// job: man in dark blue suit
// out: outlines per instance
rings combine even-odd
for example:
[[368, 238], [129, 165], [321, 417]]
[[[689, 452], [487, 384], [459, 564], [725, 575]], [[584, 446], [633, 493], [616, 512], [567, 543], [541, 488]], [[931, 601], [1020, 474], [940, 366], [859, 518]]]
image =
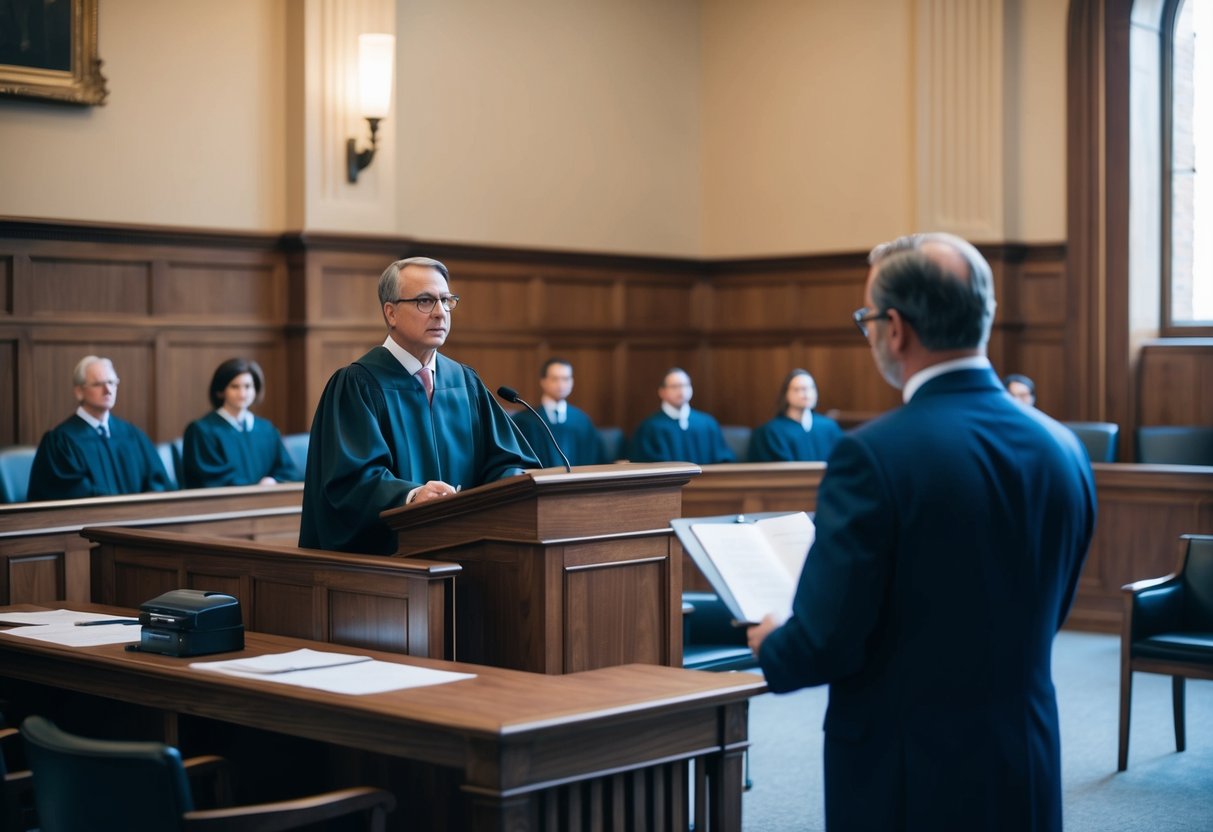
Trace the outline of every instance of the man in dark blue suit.
[[771, 690], [781, 692], [828, 682], [832, 688], [825, 723], [825, 810], [829, 830], [1061, 830], [1062, 820], [1058, 717], [1050, 666], [1052, 641], [1068, 612], [1094, 527], [1095, 491], [1089, 464], [1074, 434], [1037, 410], [1025, 407], [1009, 396], [984, 355], [995, 307], [991, 270], [973, 246], [951, 235], [931, 234], [902, 238], [873, 250], [864, 307], [853, 315], [885, 380], [902, 391], [905, 405], [844, 436], [830, 457], [818, 497], [815, 540], [801, 573], [791, 618], [780, 627], [770, 616], [748, 633]]

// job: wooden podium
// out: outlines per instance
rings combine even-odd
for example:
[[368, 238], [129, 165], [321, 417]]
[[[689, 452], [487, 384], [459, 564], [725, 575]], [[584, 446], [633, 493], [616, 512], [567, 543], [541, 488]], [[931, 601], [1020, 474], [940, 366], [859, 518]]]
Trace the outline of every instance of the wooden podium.
[[681, 667], [682, 645], [681, 616], [682, 554], [668, 521], [681, 516], [681, 488], [701, 469], [689, 463], [586, 465], [569, 473], [559, 468], [535, 470], [442, 499], [385, 511], [381, 516], [398, 533], [398, 557], [423, 557], [461, 564], [462, 571], [456, 580], [455, 644], [456, 660], [551, 674], [561, 674], [636, 662]]

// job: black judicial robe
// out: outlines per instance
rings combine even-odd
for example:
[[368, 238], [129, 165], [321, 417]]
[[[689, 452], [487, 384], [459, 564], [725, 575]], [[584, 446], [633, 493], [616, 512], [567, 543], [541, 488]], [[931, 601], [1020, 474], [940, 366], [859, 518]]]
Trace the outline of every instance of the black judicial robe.
[[525, 408], [511, 416], [545, 467], [563, 467], [564, 464], [538, 418], [547, 423], [561, 448], [573, 466], [600, 464], [606, 462], [600, 436], [587, 414], [566, 402], [565, 422], [561, 423], [550, 422], [545, 408], [538, 408], [539, 418]]
[[699, 464], [735, 462], [734, 455], [725, 442], [717, 420], [707, 413], [691, 409], [686, 430], [682, 430], [677, 419], [670, 418], [662, 409], [647, 417], [638, 427], [629, 442], [628, 459], [633, 462], [684, 461]]
[[780, 415], [754, 430], [752, 434], [749, 455], [752, 462], [793, 461], [825, 461], [842, 435], [841, 427], [833, 419], [814, 413], [811, 430], [806, 431], [799, 421]]
[[197, 488], [221, 486], [257, 485], [263, 477], [269, 476], [281, 482], [299, 480], [301, 476], [283, 444], [278, 430], [270, 421], [254, 416], [252, 431], [240, 431], [215, 411], [187, 425], [183, 442], [183, 458], [184, 488]]
[[116, 417], [111, 413], [108, 420], [109, 438], [103, 438], [86, 421], [74, 414], [42, 437], [31, 468], [28, 497], [29, 501], [68, 499], [171, 490], [171, 485], [158, 454], [147, 436], [136, 427]]
[[391, 554], [397, 550], [395, 535], [378, 514], [402, 505], [410, 491], [433, 479], [466, 489], [521, 473], [523, 469], [541, 466], [526, 448], [518, 429], [471, 368], [438, 354], [433, 403], [428, 402], [421, 384], [407, 372], [386, 348], [379, 346], [333, 375], [323, 392], [314, 417], [310, 436], [299, 546], [371, 554]]

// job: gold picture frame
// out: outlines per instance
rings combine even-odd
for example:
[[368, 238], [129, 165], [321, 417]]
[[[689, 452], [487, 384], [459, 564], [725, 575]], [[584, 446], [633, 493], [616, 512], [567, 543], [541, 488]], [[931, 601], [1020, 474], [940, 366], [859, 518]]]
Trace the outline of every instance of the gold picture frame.
[[53, 101], [79, 105], [103, 105], [108, 92], [98, 53], [98, 0], [39, 0], [39, 2], [0, 4], [0, 95]]

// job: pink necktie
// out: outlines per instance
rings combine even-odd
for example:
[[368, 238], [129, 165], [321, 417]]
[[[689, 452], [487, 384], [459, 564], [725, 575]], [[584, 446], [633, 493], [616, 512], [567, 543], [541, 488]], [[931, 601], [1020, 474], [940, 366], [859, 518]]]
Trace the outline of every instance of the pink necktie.
[[420, 380], [421, 384], [425, 391], [427, 396], [427, 400], [432, 402], [433, 390], [433, 385], [430, 368], [423, 367], [416, 373], [416, 377]]

